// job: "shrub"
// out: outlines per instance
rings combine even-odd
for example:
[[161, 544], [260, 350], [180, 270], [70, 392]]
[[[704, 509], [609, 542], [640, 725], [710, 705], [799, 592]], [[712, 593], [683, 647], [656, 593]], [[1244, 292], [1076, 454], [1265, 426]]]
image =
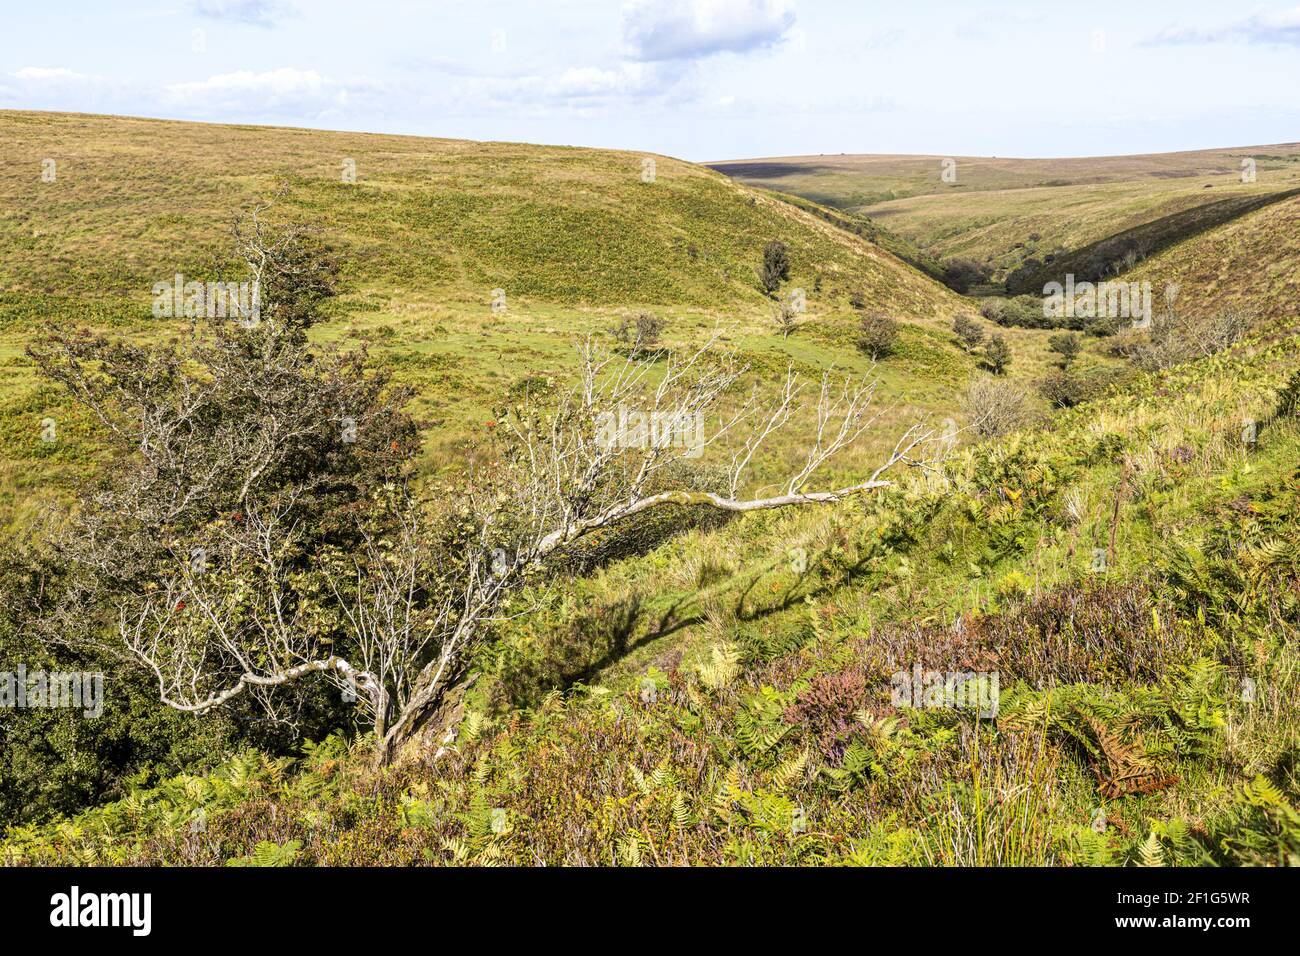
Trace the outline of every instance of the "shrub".
[[835, 744], [843, 742], [857, 725], [853, 715], [867, 703], [868, 691], [864, 673], [859, 668], [851, 668], [840, 672], [817, 675], [797, 694], [796, 701], [784, 710], [782, 717], [785, 723], [803, 728], [805, 732], [813, 735], [822, 751], [834, 752]]
[[631, 353], [654, 349], [659, 343], [663, 332], [667, 326], [666, 320], [647, 312], [641, 312], [634, 317], [624, 316], [613, 331], [614, 338]]
[[1043, 297], [1035, 295], [1019, 295], [1012, 298], [993, 297], [984, 300], [981, 306], [981, 313], [983, 317], [1004, 327], [1018, 327], [1036, 329], [1064, 329], [1087, 332], [1099, 335], [1110, 334], [1115, 330], [1108, 325], [1112, 320], [1078, 315], [1050, 315], [1045, 313]]
[[992, 372], [997, 375], [1003, 375], [1012, 360], [1012, 351], [1001, 334], [994, 334], [989, 340], [984, 353], [985, 363]]
[[1218, 353], [1232, 346], [1248, 332], [1253, 322], [1253, 314], [1242, 310], [1231, 309], [1205, 316], [1169, 315], [1155, 321], [1146, 335], [1130, 337], [1118, 345], [1115, 351], [1146, 371], [1164, 369]]
[[1042, 267], [1043, 263], [1036, 258], [1030, 257], [1008, 275], [1005, 284], [1007, 291], [1012, 292], [1023, 287], [1026, 282]]
[[1285, 386], [1280, 390], [1278, 402], [1277, 413], [1278, 417], [1291, 417], [1300, 414], [1300, 371], [1295, 371], [1291, 376]]
[[970, 259], [958, 258], [947, 259], [944, 265], [944, 283], [950, 288], [959, 293], [964, 294], [974, 285], [986, 282], [992, 277], [992, 268]]
[[981, 345], [985, 335], [983, 327], [971, 318], [965, 315], [959, 315], [954, 321], [953, 330], [964, 348], [969, 352], [973, 351]]
[[24, 543], [0, 545], [0, 667], [11, 672], [22, 663], [30, 674], [39, 671], [103, 675], [102, 714], [87, 720], [80, 709], [64, 707], [0, 707], [0, 819], [7, 825], [37, 823], [119, 797], [141, 781], [197, 767], [241, 738], [275, 753], [291, 742], [275, 736], [269, 723], [248, 721], [249, 712], [237, 706], [220, 720], [202, 722], [158, 705], [156, 683], [146, 676], [121, 669], [117, 658], [100, 652], [74, 650], [47, 636], [39, 623], [50, 614], [69, 584], [67, 571], [51, 555], [35, 552]]
[[1023, 389], [1008, 382], [985, 375], [978, 375], [968, 385], [964, 398], [964, 407], [977, 433], [982, 437], [996, 437], [1018, 430], [1029, 422], [1030, 411]]
[[859, 348], [874, 360], [878, 360], [891, 352], [898, 336], [898, 323], [890, 317], [880, 314], [864, 315], [860, 321], [858, 344]]
[[1049, 373], [1038, 385], [1038, 392], [1054, 407], [1071, 408], [1095, 396], [1097, 390], [1094, 384], [1082, 376], [1061, 370]]
[[763, 264], [759, 274], [763, 287], [768, 294], [774, 293], [785, 279], [789, 276], [790, 264], [787, 246], [782, 241], [774, 240], [767, 243], [764, 249]]
[[1068, 368], [1082, 350], [1082, 343], [1080, 338], [1076, 333], [1064, 332], [1050, 336], [1048, 340], [1049, 350], [1061, 356], [1061, 368]]
[[798, 309], [793, 299], [783, 298], [775, 305], [773, 313], [775, 324], [783, 339], [787, 338], [797, 328], [798, 316]]

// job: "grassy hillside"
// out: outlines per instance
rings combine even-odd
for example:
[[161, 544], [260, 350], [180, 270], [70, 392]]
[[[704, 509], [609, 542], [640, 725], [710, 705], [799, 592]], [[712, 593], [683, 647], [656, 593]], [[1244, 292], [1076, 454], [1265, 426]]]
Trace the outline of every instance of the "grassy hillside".
[[[368, 343], [373, 360], [416, 389], [427, 472], [458, 461], [511, 386], [536, 373], [564, 379], [573, 367], [575, 339], [605, 334], [624, 316], [649, 309], [669, 321], [664, 343], [684, 349], [717, 328], [759, 379], [774, 383], [790, 363], [807, 374], [831, 368], [878, 377], [885, 411], [880, 428], [842, 463], [847, 474], [875, 460], [901, 427], [920, 418], [966, 420], [959, 397], [980, 359], [959, 348], [950, 328], [957, 314], [975, 314], [975, 306], [930, 278], [934, 263], [908, 243], [856, 217], [746, 187], [704, 167], [656, 156], [654, 183], [643, 182], [643, 155], [613, 151], [57, 114], [0, 112], [0, 163], [26, 174], [0, 180], [0, 200], [10, 212], [0, 223], [0, 524], [30, 517], [94, 468], [93, 424], [35, 379], [24, 349], [50, 321], [73, 320], [143, 343], [175, 332], [180, 324], [150, 315], [152, 285], [175, 275], [236, 278], [225, 259], [232, 224], [250, 204], [279, 195], [270, 216], [315, 224], [344, 255], [346, 291], [334, 320], [313, 332], [322, 343]], [[756, 278], [764, 245], [775, 238], [789, 245], [792, 272], [783, 289], [804, 288], [808, 306], [798, 333], [784, 340], [772, 326], [772, 304]], [[1003, 329], [1015, 356], [1009, 375], [1031, 387], [1052, 365], [1045, 331]], [[899, 319], [901, 336], [890, 358], [875, 365], [855, 347], [858, 317], [876, 312]], [[44, 420], [58, 422], [58, 442], [41, 441]], [[356, 183], [341, 181], [342, 160], [355, 161]], [[55, 182], [41, 181], [43, 158], [56, 161]], [[506, 312], [491, 311], [492, 291], [505, 290]]]
[[[291, 762], [242, 753], [209, 774], [184, 776], [59, 825], [12, 830], [0, 851], [10, 863], [488, 864], [1300, 864], [1298, 675], [1300, 423], [1294, 416], [1300, 337], [1284, 333], [1142, 381], [1103, 402], [1067, 413], [1053, 427], [967, 448], [940, 479], [920, 480], [883, 497], [793, 516], [764, 515], [682, 538], [648, 557], [624, 562], [562, 590], [552, 605], [504, 630], [446, 753], [378, 775], [336, 738]], [[926, 670], [1000, 674], [1001, 698], [995, 717], [899, 701], [892, 676], [913, 660]], [[582, 681], [554, 690], [556, 661], [567, 661]], [[1257, 443], [1241, 444], [1242, 416], [1259, 422]]]
[[[306, 715], [337, 734], [305, 745], [241, 698], [215, 718], [161, 717], [152, 676], [115, 670], [102, 724], [68, 714], [0, 713], [0, 799], [24, 823], [0, 834], [0, 864], [881, 864], [885, 865], [1300, 864], [1300, 341], [1295, 304], [1295, 197], [1182, 239], [1130, 274], [1182, 283], [1182, 309], [1255, 308], [1262, 320], [1211, 356], [1173, 367], [1123, 358], [1114, 338], [1084, 336], [1050, 352], [1051, 329], [980, 327], [1006, 336], [1013, 359], [995, 401], [1026, 406], [1005, 429], [960, 431], [952, 456], [931, 468], [898, 469], [894, 486], [830, 504], [682, 525], [652, 550], [627, 547], [606, 564], [538, 566], [473, 645], [472, 680], [448, 700], [454, 734], [377, 771], [349, 707]], [[951, 323], [979, 306], [933, 281], [935, 248], [830, 197], [792, 198], [661, 156], [648, 183], [639, 153], [44, 114], [0, 113], [0, 163], [0, 202], [0, 529], [26, 545], [42, 505], [104, 469], [98, 425], [38, 378], [24, 350], [51, 321], [80, 321], [132, 343], [160, 342], [183, 324], [150, 315], [151, 286], [174, 276], [228, 278], [229, 225], [249, 204], [278, 194], [272, 217], [317, 225], [345, 262], [344, 293], [310, 331], [315, 348], [367, 344], [372, 362], [414, 390], [422, 480], [483, 454], [501, 399], [541, 379], [570, 380], [574, 341], [644, 310], [668, 320], [663, 349], [680, 352], [722, 328], [722, 348], [750, 366], [740, 384], [772, 388], [789, 368], [875, 375], [881, 413], [867, 436], [824, 475], [862, 478], [913, 422], [975, 424], [964, 394], [982, 359], [958, 343]], [[1039, 214], [1076, 248], [1136, 225], [1167, 203], [1204, 206], [1200, 177], [1230, 177], [1234, 150], [1207, 154], [977, 166], [977, 188], [898, 201], [944, 203], [957, 231], [979, 232], [962, 201], [984, 202], [989, 224], [1011, 231]], [[0, 648], [26, 659], [46, 577], [35, 548], [0, 548]], [[757, 274], [765, 244], [776, 238], [791, 250], [786, 290], [805, 289], [809, 308], [790, 337], [779, 335]], [[818, 431], [812, 401], [764, 448], [751, 484], [768, 486]], [[351, 641], [314, 567], [303, 570], [311, 615], [288, 625]], [[879, 313], [898, 319], [898, 342], [877, 364], [857, 347], [860, 319]], [[1300, 151], [1275, 147], [1248, 199], [1294, 179]], [[194, 519], [204, 531], [245, 522], [241, 499]], [[303, 564], [352, 567], [346, 538], [329, 538], [328, 557], [308, 548]], [[920, 176], [917, 158], [883, 157], [872, 176]], [[692, 464], [704, 476], [729, 462], [735, 435]], [[474, 541], [456, 537], [428, 563], [452, 566]], [[1049, 409], [1036, 387], [1052, 375], [1068, 410]], [[232, 399], [245, 426], [270, 404]], [[1025, 232], [1009, 262], [1049, 241]], [[1049, 216], [1036, 194], [1080, 203]], [[248, 366], [282, 367], [233, 348]], [[38, 651], [63, 667], [62, 646]]]
[[851, 214], [793, 194], [771, 191], [770, 194], [798, 208], [808, 211], [841, 229], [863, 237], [892, 253], [897, 257], [939, 281], [943, 280], [943, 267], [935, 258], [923, 252], [916, 245], [883, 227], [866, 216]]
[[[942, 157], [859, 156], [812, 157], [713, 164], [741, 181], [801, 195], [849, 212], [866, 215], [938, 258], [960, 256], [991, 264], [1003, 276], [1029, 259], [1081, 248], [1112, 235], [1211, 202], [1272, 192], [1300, 184], [1300, 144], [1276, 145], [1141, 156], [1064, 159], [1028, 159], [956, 157], [957, 182], [948, 185], [940, 180]], [[1241, 160], [1256, 160], [1256, 182], [1241, 183]]]
[[1054, 281], [1064, 283], [1069, 274], [1078, 280], [1095, 281], [1103, 280], [1123, 268], [1124, 255], [1135, 255], [1141, 259], [1270, 205], [1286, 201], [1300, 194], [1300, 189], [1287, 189], [1259, 195], [1239, 196], [1196, 206], [1108, 236], [1103, 240], [1053, 256], [1050, 261], [1037, 266], [1027, 265], [1007, 278], [1007, 291], [1013, 294], [1041, 294], [1046, 284]]
[[[1153, 184], [1163, 181], [1239, 175], [1241, 158], [1254, 157], [1262, 168], [1281, 168], [1300, 157], [1300, 143], [1125, 156], [1097, 156], [1070, 158], [1041, 158], [852, 154], [770, 158], [715, 162], [707, 165], [739, 180], [814, 198], [840, 209], [857, 210], [891, 200], [948, 192], [982, 192], [1142, 181]], [[951, 185], [939, 179], [940, 163], [949, 158], [957, 163], [957, 181]]]
[[[947, 330], [964, 301], [863, 236], [699, 166], [655, 156], [654, 182], [644, 182], [642, 154], [584, 149], [183, 123], [78, 115], [0, 112], [0, 203], [6, 211], [0, 225], [0, 511], [33, 507], [39, 496], [65, 484], [88, 466], [87, 426], [35, 382], [23, 351], [35, 332], [52, 320], [76, 320], [144, 341], [169, 333], [168, 323], [150, 316], [151, 286], [174, 276], [227, 278], [231, 225], [250, 204], [283, 192], [270, 216], [312, 223], [344, 254], [348, 291], [336, 321], [318, 331], [322, 340], [370, 340], [374, 358], [418, 389], [430, 467], [458, 456], [462, 440], [481, 426], [511, 383], [533, 372], [562, 372], [571, 366], [575, 338], [608, 330], [623, 315], [647, 308], [670, 320], [666, 341], [683, 346], [719, 325], [732, 330], [731, 342], [767, 374], [792, 361], [808, 369], [835, 365], [864, 372], [871, 364], [853, 348], [851, 295], [905, 323], [897, 358], [881, 371], [902, 416], [952, 407], [955, 390], [974, 364], [951, 344]], [[771, 304], [757, 281], [765, 243], [786, 242], [792, 269], [784, 288], [807, 291], [806, 332], [784, 341], [771, 330]], [[62, 424], [57, 445], [40, 441], [40, 422], [49, 416]], [[491, 311], [493, 289], [505, 290], [506, 312]], [[344, 159], [355, 163], [356, 183], [341, 181]], [[55, 181], [42, 182], [43, 159], [55, 160]]]
[[[224, 245], [226, 227], [243, 204], [270, 196], [282, 181], [290, 189], [282, 205], [319, 223], [350, 253], [360, 282], [400, 286], [404, 295], [437, 294], [452, 301], [487, 306], [492, 287], [505, 288], [514, 298], [578, 305], [648, 304], [721, 307], [756, 303], [755, 263], [766, 240], [787, 231], [796, 267], [793, 281], [811, 286], [814, 273], [867, 283], [886, 305], [911, 314], [928, 314], [941, 304], [927, 287], [866, 244], [847, 241], [703, 168], [658, 156], [654, 183], [642, 182], [642, 155], [607, 151], [264, 128], [228, 127], [100, 117], [5, 112], [1, 116], [5, 167], [32, 173], [5, 177], [5, 288], [140, 296], [139, 282], [179, 269], [197, 271]], [[44, 157], [57, 162], [55, 183], [39, 179]], [[341, 182], [343, 160], [355, 161], [356, 183]]]
[[1171, 282], [1179, 284], [1178, 307], [1192, 315], [1203, 315], [1232, 306], [1269, 318], [1295, 318], [1300, 311], [1300, 200], [1296, 197], [1253, 213], [1188, 240], [1144, 262], [1124, 275], [1127, 281], [1149, 281], [1158, 289]]

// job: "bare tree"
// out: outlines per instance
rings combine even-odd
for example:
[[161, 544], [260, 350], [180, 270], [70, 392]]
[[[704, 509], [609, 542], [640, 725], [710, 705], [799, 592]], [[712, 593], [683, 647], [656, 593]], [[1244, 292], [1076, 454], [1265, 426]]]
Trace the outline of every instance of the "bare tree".
[[1154, 321], [1148, 331], [1141, 334], [1133, 333], [1119, 339], [1114, 348], [1116, 352], [1128, 358], [1141, 368], [1148, 370], [1165, 369], [1224, 351], [1246, 336], [1257, 319], [1253, 313], [1233, 308], [1214, 313], [1198, 315], [1177, 313], [1171, 307], [1165, 314]]
[[[574, 388], [552, 409], [521, 407], [505, 418], [499, 456], [460, 490], [465, 526], [474, 529], [463, 564], [448, 574], [446, 565], [432, 570], [441, 584], [424, 590], [439, 595], [428, 623], [418, 631], [389, 627], [387, 658], [402, 661], [417, 657], [404, 648], [413, 642], [436, 649], [404, 689], [393, 691], [392, 719], [379, 741], [378, 761], [386, 761], [439, 710], [443, 697], [460, 676], [468, 653], [505, 612], [508, 598], [527, 584], [548, 582], [547, 561], [586, 536], [668, 505], [702, 505], [734, 513], [831, 502], [890, 486], [885, 474], [896, 465], [925, 465], [919, 452], [934, 435], [920, 424], [905, 431], [885, 459], [863, 480], [838, 489], [812, 490], [807, 486], [826, 463], [876, 424], [875, 384], [824, 377], [814, 392], [816, 419], [808, 449], [779, 494], [746, 498], [739, 493], [756, 453], [805, 401], [806, 384], [789, 371], [774, 399], [765, 403], [755, 387], [742, 398], [734, 396], [746, 369], [715, 353], [716, 336], [683, 359], [672, 359], [657, 382], [647, 378], [648, 363], [618, 359], [584, 342], [579, 347], [579, 374]], [[722, 442], [729, 445], [728, 487], [725, 493], [659, 487], [658, 477], [677, 473], [673, 467]], [[355, 608], [350, 617], [389, 620], [397, 591], [370, 587], [369, 609]], [[415, 536], [402, 551], [414, 565], [423, 538]], [[706, 432], [699, 423], [716, 411], [716, 425]], [[396, 683], [396, 672], [382, 679], [386, 686]]]
[[781, 298], [774, 307], [773, 313], [775, 325], [784, 340], [797, 328], [799, 312], [797, 299], [791, 298]]
[[[663, 359], [604, 351], [580, 342], [575, 383], [554, 402], [528, 397], [502, 414], [479, 463], [457, 479], [415, 494], [403, 448], [414, 446], [411, 423], [384, 400], [385, 380], [363, 374], [359, 356], [313, 356], [301, 332], [313, 310], [291, 308], [272, 298], [269, 323], [253, 329], [218, 323], [188, 355], [162, 347], [146, 352], [63, 334], [35, 354], [46, 372], [62, 382], [120, 438], [121, 462], [108, 488], [85, 500], [64, 551], [86, 576], [88, 619], [100, 614], [122, 650], [154, 675], [164, 704], [202, 714], [247, 693], [274, 711], [281, 693], [312, 675], [328, 677], [360, 706], [375, 735], [377, 764], [389, 763], [409, 739], [432, 726], [482, 640], [506, 615], [527, 613], [529, 591], [549, 585], [565, 549], [594, 533], [670, 505], [699, 505], [734, 513], [829, 503], [887, 488], [892, 468], [931, 465], [923, 453], [935, 433], [921, 423], [906, 429], [871, 473], [840, 487], [812, 487], [827, 463], [880, 422], [875, 383], [825, 376], [811, 386], [791, 370], [769, 398], [713, 335], [692, 351]], [[805, 452], [777, 493], [745, 496], [746, 476], [765, 443], [806, 407], [815, 415]], [[710, 448], [730, 458], [725, 490], [702, 491], [678, 484], [683, 469]]]

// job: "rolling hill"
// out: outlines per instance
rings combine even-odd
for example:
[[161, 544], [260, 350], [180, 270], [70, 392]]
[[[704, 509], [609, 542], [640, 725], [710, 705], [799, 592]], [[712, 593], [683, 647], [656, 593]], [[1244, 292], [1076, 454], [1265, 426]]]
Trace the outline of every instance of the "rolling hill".
[[[1300, 337], [1291, 333], [1157, 375], [1042, 428], [964, 449], [939, 482], [912, 481], [886, 496], [786, 515], [771, 513], [684, 535], [656, 551], [565, 583], [548, 602], [502, 627], [454, 735], [438, 752], [377, 774], [362, 743], [333, 736], [288, 760], [246, 749], [64, 820], [13, 827], [0, 839], [0, 859], [10, 864], [173, 865], [1295, 865], [1300, 859], [1295, 793], [1300, 691], [1296, 664], [1300, 424], [1294, 416]], [[923, 675], [1001, 678], [997, 709], [991, 718], [899, 695], [899, 667], [912, 660]], [[1251, 448], [1238, 438], [1243, 415], [1262, 423]]]
[[1127, 255], [1138, 261], [1270, 205], [1284, 202], [1300, 194], [1300, 187], [1261, 194], [1236, 196], [1199, 205], [1114, 233], [1099, 241], [1049, 256], [1040, 265], [1029, 260], [1006, 279], [1007, 291], [1012, 294], [1040, 294], [1047, 283], [1065, 281], [1069, 274], [1079, 280], [1100, 281], [1130, 267]]
[[[698, 166], [667, 158], [609, 151], [266, 128], [230, 127], [104, 117], [0, 113], [3, 143], [6, 256], [0, 283], [12, 290], [142, 297], [140, 281], [204, 267], [208, 257], [224, 248], [228, 226], [242, 207], [286, 189], [282, 209], [320, 224], [356, 264], [354, 279], [365, 290], [387, 283], [408, 295], [434, 295], [471, 307], [488, 304], [493, 287], [505, 288], [510, 298], [575, 306], [653, 305], [713, 308], [761, 305], [755, 274], [765, 241], [779, 237], [791, 247], [793, 284], [811, 287], [818, 272], [832, 287], [860, 283], [876, 305], [916, 317], [936, 314], [952, 304], [942, 291], [898, 266], [891, 256]], [[55, 181], [40, 179], [44, 159], [55, 162]], [[356, 182], [343, 182], [343, 162], [351, 160]], [[645, 160], [655, 163], [653, 182], [642, 181]]]
[[[648, 308], [669, 319], [668, 342], [686, 343], [720, 324], [736, 347], [760, 368], [840, 366], [863, 372], [871, 365], [853, 346], [853, 294], [867, 310], [887, 313], [904, 323], [898, 358], [880, 371], [903, 414], [952, 409], [956, 390], [974, 364], [953, 345], [947, 328], [967, 303], [866, 237], [700, 166], [660, 156], [588, 149], [185, 123], [83, 115], [0, 112], [0, 250], [0, 449], [0, 502], [30, 504], [50, 489], [64, 486], [86, 467], [86, 426], [35, 383], [23, 350], [37, 331], [52, 320], [74, 320], [144, 341], [166, 333], [168, 323], [150, 315], [151, 287], [176, 275], [221, 278], [232, 225], [252, 204], [276, 197], [270, 217], [311, 223], [342, 253], [347, 267], [339, 320], [317, 330], [324, 340], [368, 339], [376, 360], [418, 389], [430, 467], [458, 456], [461, 440], [485, 419], [513, 381], [540, 370], [562, 371], [572, 363], [575, 338], [608, 331], [622, 315]], [[784, 288], [806, 290], [808, 333], [784, 341], [772, 330], [772, 305], [756, 278], [766, 244], [773, 239], [787, 244], [792, 268]], [[54, 446], [40, 441], [40, 421], [61, 421], [63, 440]], [[505, 313], [490, 308], [496, 289], [504, 291]], [[44, 160], [53, 160], [54, 181], [43, 181]], [[346, 160], [356, 182], [343, 181]]]
[[[961, 256], [990, 264], [1002, 277], [1030, 259], [1082, 248], [1110, 236], [1212, 202], [1275, 192], [1300, 185], [1300, 144], [1262, 146], [1149, 155], [1059, 159], [1030, 159], [955, 157], [956, 182], [941, 181], [943, 156], [894, 156], [799, 157], [714, 163], [710, 165], [742, 181], [800, 195], [855, 214], [865, 215], [938, 258]], [[1255, 181], [1243, 182], [1242, 160], [1254, 160]]]
[[1155, 289], [1174, 282], [1178, 287], [1177, 308], [1192, 315], [1204, 315], [1230, 307], [1252, 312], [1265, 319], [1285, 319], [1300, 323], [1300, 198], [1292, 197], [1195, 236], [1145, 261], [1123, 275], [1126, 281], [1150, 281]]
[[[826, 504], [683, 525], [659, 544], [572, 572], [539, 566], [477, 636], [465, 681], [449, 694], [436, 750], [417, 738], [392, 766], [376, 767], [354, 707], [318, 742], [283, 736], [245, 716], [159, 718], [155, 675], [119, 670], [99, 724], [70, 713], [0, 712], [0, 799], [13, 816], [0, 835], [0, 864], [260, 865], [1175, 865], [1300, 863], [1300, 471], [1300, 338], [1294, 321], [1296, 197], [1191, 232], [1130, 274], [1177, 277], [1199, 308], [1254, 304], [1268, 319], [1209, 355], [1143, 372], [1111, 354], [1105, 338], [1087, 338], [1077, 359], [1048, 350], [1049, 330], [1002, 328], [1014, 356], [997, 401], [1017, 405], [1046, 376], [1104, 378], [1105, 387], [1061, 410], [1033, 398], [998, 429], [961, 431], [944, 460], [895, 471], [896, 484]], [[500, 397], [537, 377], [571, 373], [573, 341], [644, 309], [668, 320], [666, 349], [696, 344], [718, 327], [757, 385], [834, 369], [878, 377], [882, 413], [869, 436], [829, 471], [860, 475], [917, 419], [972, 421], [961, 400], [980, 359], [957, 344], [951, 321], [979, 305], [933, 281], [933, 236], [861, 219], [891, 181], [905, 203], [945, 203], [954, 233], [994, 251], [1039, 214], [1076, 247], [1146, 222], [1170, 205], [1204, 206], [1201, 179], [1229, 177], [1235, 153], [974, 165], [975, 190], [923, 194], [923, 158], [881, 157], [856, 203], [854, 158], [822, 192], [782, 188], [782, 170], [749, 168], [760, 189], [698, 165], [626, 152], [67, 115], [0, 113], [0, 454], [0, 503], [11, 539], [0, 553], [0, 652], [31, 655], [31, 629], [61, 579], [35, 534], [39, 506], [102, 472], [96, 425], [37, 377], [24, 349], [51, 321], [80, 321], [137, 344], [161, 341], [182, 325], [150, 315], [151, 287], [175, 275], [224, 276], [230, 223], [250, 204], [276, 195], [272, 215], [313, 224], [344, 254], [346, 292], [312, 333], [315, 347], [367, 343], [372, 361], [414, 388], [425, 478], [474, 452]], [[789, 288], [805, 289], [809, 308], [792, 336], [780, 336], [755, 271], [772, 239], [790, 248]], [[397, 592], [407, 605], [441, 589], [474, 539], [454, 537], [412, 574], [430, 586]], [[896, 348], [876, 363], [855, 347], [859, 318], [879, 312], [899, 320]], [[818, 428], [815, 408], [799, 407], [755, 480], [761, 484]], [[323, 583], [293, 626], [352, 641]], [[1249, 198], [1292, 181], [1298, 152], [1277, 146]], [[243, 500], [200, 524], [204, 534], [245, 523]], [[397, 546], [385, 539], [365, 559], [384, 569]], [[237, 393], [244, 423], [268, 406]], [[968, 199], [1002, 231], [982, 236]], [[334, 539], [346, 578], [363, 566]], [[63, 646], [38, 649], [59, 667]], [[254, 366], [263, 354], [230, 349]]]

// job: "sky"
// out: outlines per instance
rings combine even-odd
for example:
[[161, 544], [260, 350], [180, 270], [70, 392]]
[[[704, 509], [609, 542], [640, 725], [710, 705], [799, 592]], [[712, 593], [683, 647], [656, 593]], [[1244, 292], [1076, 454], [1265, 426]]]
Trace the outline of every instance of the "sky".
[[1042, 157], [1108, 155], [1300, 141], [1300, 5], [1240, 5], [1202, 0], [1091, 0], [1087, 2], [807, 0], [468, 0], [59, 0], [55, 3], [7, 3], [0, 29], [0, 108], [69, 111], [642, 150], [698, 161], [827, 153], [903, 153]]

